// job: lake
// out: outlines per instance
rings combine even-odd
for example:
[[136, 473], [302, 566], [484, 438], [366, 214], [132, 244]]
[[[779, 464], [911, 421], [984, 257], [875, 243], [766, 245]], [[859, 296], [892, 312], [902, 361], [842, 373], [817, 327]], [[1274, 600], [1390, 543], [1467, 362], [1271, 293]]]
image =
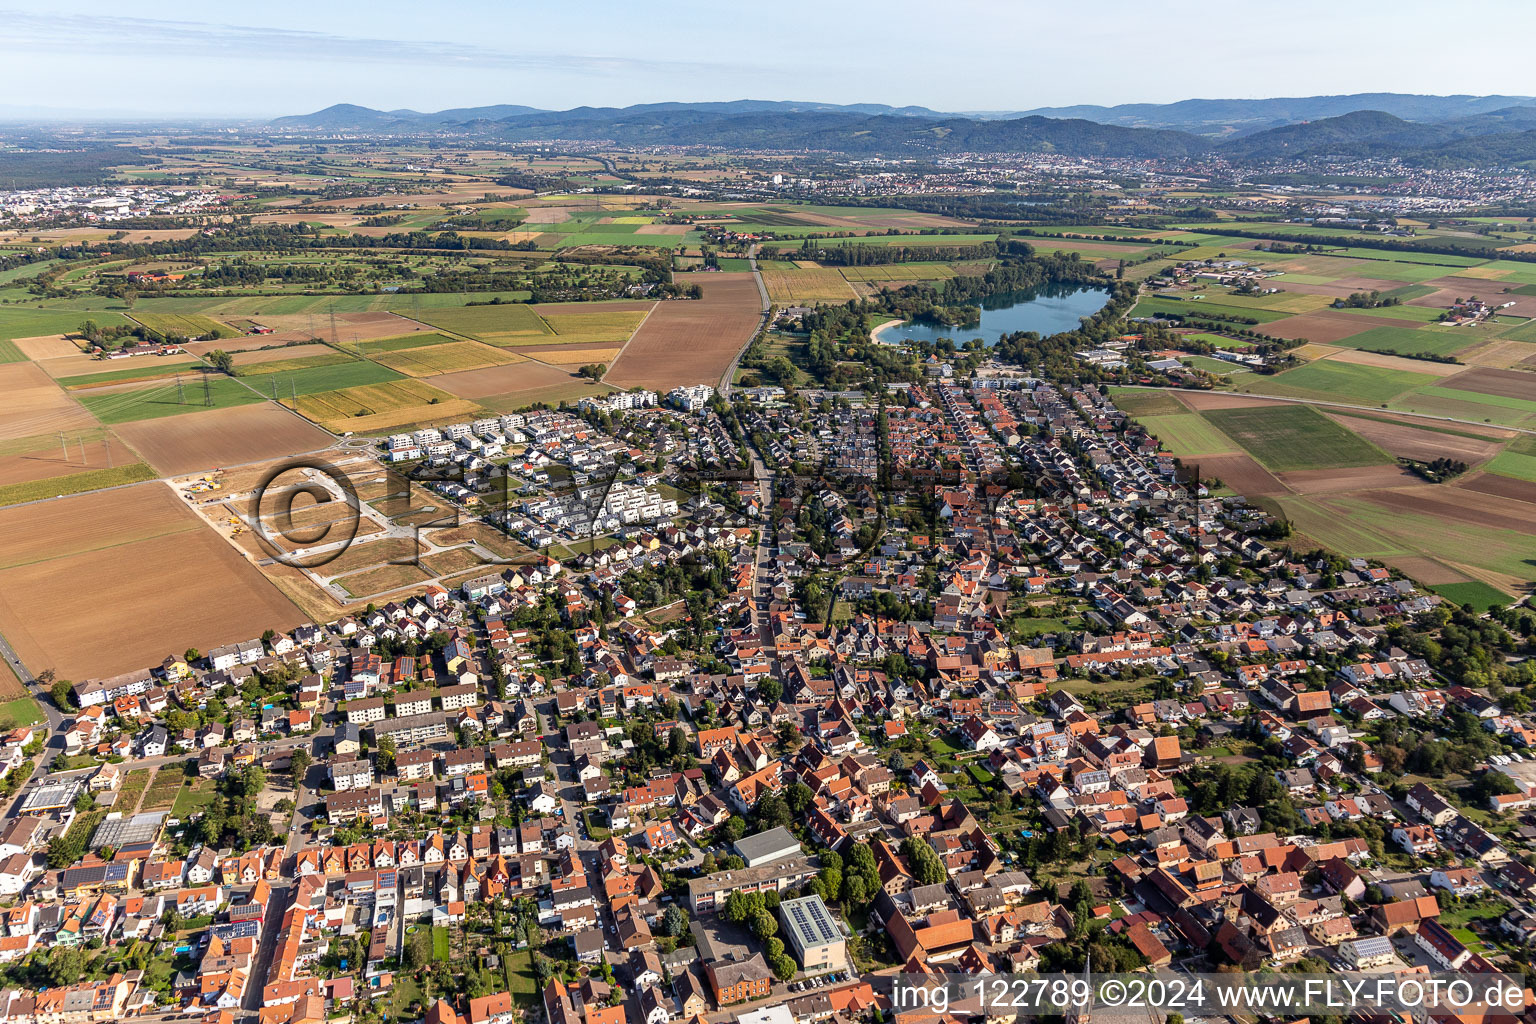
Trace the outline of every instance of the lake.
[[1033, 289], [995, 294], [982, 300], [980, 323], [961, 326], [949, 326], [923, 321], [909, 321], [880, 329], [876, 340], [892, 344], [913, 341], [932, 343], [944, 338], [952, 339], [957, 346], [980, 336], [988, 345], [995, 344], [1001, 335], [1023, 331], [1034, 331], [1044, 336], [1076, 329], [1081, 318], [1095, 313], [1109, 302], [1109, 292], [1098, 288], [1048, 284]]

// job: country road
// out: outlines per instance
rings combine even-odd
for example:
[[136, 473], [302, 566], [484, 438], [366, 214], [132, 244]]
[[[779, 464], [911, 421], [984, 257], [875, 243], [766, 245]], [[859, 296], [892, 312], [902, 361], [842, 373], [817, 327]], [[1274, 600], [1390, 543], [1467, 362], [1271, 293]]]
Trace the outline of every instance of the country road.
[[[754, 338], [768, 328], [771, 303], [767, 290], [760, 273], [756, 256], [758, 246], [754, 244], [748, 251], [747, 256], [750, 269], [758, 288], [761, 302], [762, 320]], [[724, 398], [729, 399], [734, 377], [746, 350], [752, 344], [750, 340], [735, 356], [724, 372], [717, 389]]]

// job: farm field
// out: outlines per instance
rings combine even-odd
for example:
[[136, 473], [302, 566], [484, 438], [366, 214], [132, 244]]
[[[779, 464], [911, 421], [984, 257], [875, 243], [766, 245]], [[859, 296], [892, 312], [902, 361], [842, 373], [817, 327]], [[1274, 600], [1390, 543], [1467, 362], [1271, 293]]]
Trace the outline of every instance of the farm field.
[[1438, 379], [1431, 374], [1391, 370], [1321, 359], [1281, 373], [1275, 376], [1242, 378], [1238, 391], [1281, 396], [1308, 398], [1345, 403], [1382, 404], [1416, 388], [1436, 383]]
[[164, 382], [148, 385], [133, 385], [94, 389], [91, 393], [81, 394], [80, 403], [103, 424], [114, 425], [155, 418], [181, 415], [210, 408], [222, 408], [259, 403], [265, 400], [237, 380], [220, 375], [209, 374], [196, 378], [184, 380], [181, 386]]
[[637, 332], [604, 379], [623, 388], [639, 386], [665, 391], [681, 384], [718, 382], [738, 352], [748, 343], [761, 320], [761, 299], [752, 274], [712, 274], [702, 281], [703, 300], [661, 303]]
[[1142, 416], [1138, 421], [1155, 435], [1173, 455], [1182, 457], [1237, 452], [1239, 446], [1203, 415], [1189, 412], [1170, 415]]
[[107, 385], [160, 379], [177, 376], [192, 377], [201, 375], [204, 364], [197, 362], [141, 358], [130, 361], [133, 365], [115, 369], [76, 375], [55, 377], [59, 384], [69, 390], [80, 390]]
[[401, 374], [375, 361], [353, 360], [348, 362], [310, 367], [284, 372], [263, 375], [251, 384], [265, 396], [276, 395], [277, 399], [287, 398], [368, 385], [380, 384], [401, 378]]
[[328, 446], [333, 440], [329, 434], [270, 402], [211, 410], [199, 410], [184, 416], [144, 420], [120, 424], [116, 431], [148, 460], [161, 475], [171, 476], [314, 451]]
[[[119, 673], [157, 663], [168, 652], [251, 639], [267, 628], [288, 629], [304, 620], [300, 612], [220, 537], [202, 523], [167, 486], [151, 482], [131, 488], [0, 510], [0, 630], [34, 671], [52, 667], [61, 678], [81, 680]], [[91, 628], [82, 630], [78, 616], [80, 580], [90, 580], [93, 612]]]
[[779, 260], [761, 260], [759, 269], [771, 300], [780, 305], [809, 305], [826, 302], [843, 303], [856, 297], [843, 275], [836, 268], [802, 268]]
[[553, 335], [552, 329], [529, 305], [517, 303], [425, 310], [419, 315], [422, 321], [440, 329], [469, 338], [495, 345], [513, 344], [524, 338]]
[[[429, 420], [443, 422], [476, 412], [479, 408], [472, 402], [455, 400], [452, 395], [414, 379], [402, 377], [391, 381], [331, 391], [300, 394], [297, 400], [297, 412], [333, 433], [353, 432], [362, 433], [397, 429]], [[282, 399], [282, 404], [294, 408], [293, 399]]]
[[1264, 407], [1207, 410], [1202, 415], [1271, 471], [1308, 470], [1361, 466], [1392, 462], [1385, 452], [1306, 405], [1272, 404]]
[[374, 361], [396, 371], [415, 377], [425, 377], [454, 372], [522, 362], [525, 356], [473, 341], [462, 341], [416, 347], [378, 353], [371, 357]]
[[35, 363], [23, 362], [0, 364], [0, 393], [5, 399], [0, 405], [0, 441], [11, 440], [62, 431], [73, 433], [92, 430], [96, 425], [92, 418], [71, 396], [67, 394]]
[[237, 333], [228, 326], [206, 316], [195, 314], [136, 312], [128, 315], [148, 330], [165, 338], [180, 338], [191, 339], [232, 337]]
[[594, 345], [606, 343], [624, 344], [629, 339], [649, 315], [650, 310], [618, 310], [590, 313], [569, 313], [549, 317], [546, 321], [555, 334], [554, 338], [528, 339], [520, 343], [519, 347], [534, 344], [554, 342], [575, 345]]
[[1437, 330], [1390, 327], [1374, 327], [1351, 336], [1338, 343], [1354, 348], [1379, 351], [1388, 350], [1409, 354], [1450, 356], [1462, 351], [1481, 339], [1477, 336], [1459, 329], [1441, 329]]

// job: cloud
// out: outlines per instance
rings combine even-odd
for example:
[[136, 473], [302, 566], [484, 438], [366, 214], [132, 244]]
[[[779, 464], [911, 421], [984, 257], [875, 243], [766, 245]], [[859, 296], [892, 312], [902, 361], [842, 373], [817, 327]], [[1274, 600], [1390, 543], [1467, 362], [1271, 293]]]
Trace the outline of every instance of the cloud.
[[457, 42], [368, 38], [267, 27], [112, 16], [50, 15], [0, 9], [0, 22], [6, 26], [0, 47], [13, 52], [31, 49], [75, 52], [84, 49], [122, 54], [138, 48], [155, 51], [164, 63], [210, 56], [237, 56], [246, 60], [301, 62], [312, 61], [421, 66], [457, 70], [520, 70], [608, 75], [685, 71], [706, 72], [723, 70], [726, 66], [707, 63], [582, 54], [517, 53]]

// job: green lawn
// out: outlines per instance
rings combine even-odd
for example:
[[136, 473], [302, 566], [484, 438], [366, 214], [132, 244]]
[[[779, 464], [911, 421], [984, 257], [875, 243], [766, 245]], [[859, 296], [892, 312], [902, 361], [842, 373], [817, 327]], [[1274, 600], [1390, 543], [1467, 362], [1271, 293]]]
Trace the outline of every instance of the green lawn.
[[210, 780], [198, 779], [180, 789], [172, 806], [171, 816], [184, 819], [191, 814], [200, 812], [212, 803], [218, 796], [216, 788]]
[[448, 928], [435, 925], [432, 929], [432, 944], [434, 961], [445, 962], [450, 959], [450, 942]]
[[1389, 463], [1393, 461], [1387, 453], [1307, 406], [1277, 404], [1262, 407], [1209, 410], [1201, 414], [1266, 467], [1277, 472]]
[[221, 408], [251, 404], [263, 401], [262, 397], [229, 377], [211, 376], [183, 381], [180, 390], [175, 383], [163, 382], [137, 389], [106, 394], [77, 396], [80, 403], [101, 422], [107, 425], [188, 413], [205, 409], [205, 382], [212, 407]]
[[0, 729], [9, 730], [26, 725], [34, 725], [43, 722], [44, 718], [41, 708], [36, 700], [29, 695], [0, 703]]
[[1246, 327], [1245, 319], [1256, 321], [1261, 324], [1283, 319], [1294, 314], [1253, 307], [1226, 305], [1207, 300], [1179, 299], [1164, 299], [1153, 297], [1140, 300], [1132, 311], [1132, 316], [1170, 316], [1200, 318], [1219, 320], [1236, 318], [1236, 322]]

